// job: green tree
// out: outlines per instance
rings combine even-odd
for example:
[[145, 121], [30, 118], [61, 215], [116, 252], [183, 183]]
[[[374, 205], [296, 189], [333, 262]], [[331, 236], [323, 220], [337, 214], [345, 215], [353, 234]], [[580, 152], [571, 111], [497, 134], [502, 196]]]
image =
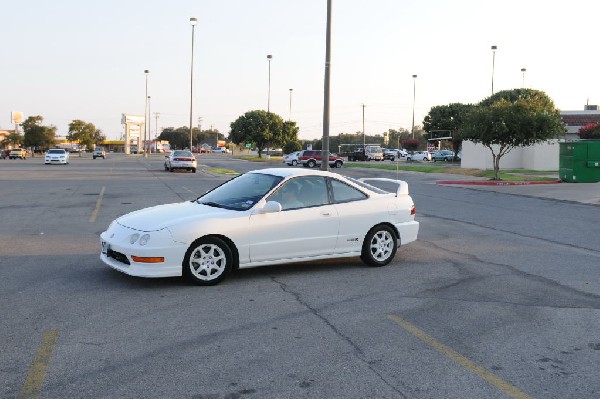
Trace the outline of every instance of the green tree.
[[292, 140], [294, 141], [289, 141], [285, 143], [282, 149], [284, 154], [289, 154], [293, 152], [299, 151], [303, 148], [300, 142], [296, 140]]
[[473, 104], [451, 103], [450, 105], [433, 106], [425, 117], [423, 123], [423, 128], [428, 134], [428, 138], [433, 138], [432, 133], [436, 131], [448, 131], [452, 132], [452, 145], [455, 155], [459, 151], [462, 145], [462, 130], [461, 130], [465, 116], [472, 110], [474, 106]]
[[13, 146], [17, 147], [21, 145], [23, 142], [23, 135], [22, 135], [15, 131], [10, 132], [0, 144], [3, 146]]
[[100, 130], [95, 127], [92, 123], [88, 123], [82, 120], [73, 120], [69, 125], [69, 130], [66, 138], [70, 141], [78, 141], [81, 145], [86, 147], [87, 149], [91, 149], [95, 145], [101, 144], [106, 138], [105, 137]]
[[23, 142], [24, 146], [45, 149], [49, 148], [54, 145], [56, 132], [57, 128], [54, 126], [46, 126], [42, 125], [43, 117], [38, 115], [39, 116], [29, 116], [22, 124], [24, 133], [23, 138]]
[[500, 159], [514, 148], [528, 146], [555, 138], [564, 133], [565, 129], [560, 117], [559, 111], [555, 106], [553, 102], [544, 92], [531, 89], [513, 89], [499, 92], [485, 99], [468, 113], [463, 121], [462, 132], [463, 139], [479, 143], [490, 149], [493, 158], [494, 172], [494, 180], [499, 180]]
[[258, 150], [259, 158], [262, 157], [262, 151], [266, 148], [274, 146], [282, 146], [288, 141], [293, 140], [297, 140], [298, 131], [295, 122], [284, 122], [280, 116], [263, 110], [254, 110], [247, 112], [231, 123], [231, 131], [229, 135], [230, 141], [238, 145], [250, 143], [254, 145]]
[[[161, 134], [159, 135], [158, 140], [165, 140], [169, 142], [171, 148], [176, 149], [181, 149], [188, 148], [190, 144], [190, 133], [189, 127], [180, 127], [176, 129], [172, 127], [169, 127], [162, 130]], [[194, 134], [194, 138], [196, 138], [196, 142], [191, 144], [197, 145], [197, 135], [199, 131], [196, 127], [191, 130]]]

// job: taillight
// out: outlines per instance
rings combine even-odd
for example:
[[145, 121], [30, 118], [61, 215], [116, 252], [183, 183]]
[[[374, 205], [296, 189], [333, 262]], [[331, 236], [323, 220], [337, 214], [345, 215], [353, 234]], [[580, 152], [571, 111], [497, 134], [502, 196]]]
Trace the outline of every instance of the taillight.
[[414, 205], [411, 207], [410, 215], [415, 215], [416, 213], [416, 209]]

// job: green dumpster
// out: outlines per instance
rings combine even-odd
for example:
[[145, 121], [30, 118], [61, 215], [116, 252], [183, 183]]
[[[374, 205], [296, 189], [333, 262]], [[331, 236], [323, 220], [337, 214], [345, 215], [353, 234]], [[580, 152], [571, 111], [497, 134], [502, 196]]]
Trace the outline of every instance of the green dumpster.
[[560, 143], [559, 168], [559, 173], [561, 180], [572, 183], [579, 182], [583, 183], [600, 182], [600, 140], [582, 140], [580, 141]]

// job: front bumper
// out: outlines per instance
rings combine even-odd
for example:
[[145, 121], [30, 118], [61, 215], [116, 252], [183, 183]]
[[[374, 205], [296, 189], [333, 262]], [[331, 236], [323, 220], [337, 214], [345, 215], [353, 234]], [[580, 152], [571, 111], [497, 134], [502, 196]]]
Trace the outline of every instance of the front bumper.
[[[113, 223], [108, 230], [101, 234], [101, 248], [100, 259], [109, 266], [128, 275], [142, 277], [173, 277], [182, 275], [182, 264], [187, 248], [186, 244], [174, 241], [167, 229], [147, 233], [151, 236], [147, 245], [142, 246], [137, 242], [130, 244], [130, 238], [132, 234], [142, 234], [146, 233], [122, 226], [117, 223]], [[151, 263], [137, 262], [133, 260], [133, 256], [144, 258], [162, 257], [165, 261], [158, 263]]]

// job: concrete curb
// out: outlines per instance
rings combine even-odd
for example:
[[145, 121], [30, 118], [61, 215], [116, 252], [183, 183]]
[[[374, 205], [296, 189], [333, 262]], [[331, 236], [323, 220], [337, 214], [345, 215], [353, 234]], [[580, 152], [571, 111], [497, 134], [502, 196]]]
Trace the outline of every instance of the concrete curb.
[[470, 180], [466, 181], [462, 180], [444, 180], [442, 181], [437, 181], [436, 184], [447, 185], [473, 185], [496, 186], [523, 185], [531, 185], [554, 184], [558, 184], [563, 182], [561, 180], [543, 181], [486, 181]]

